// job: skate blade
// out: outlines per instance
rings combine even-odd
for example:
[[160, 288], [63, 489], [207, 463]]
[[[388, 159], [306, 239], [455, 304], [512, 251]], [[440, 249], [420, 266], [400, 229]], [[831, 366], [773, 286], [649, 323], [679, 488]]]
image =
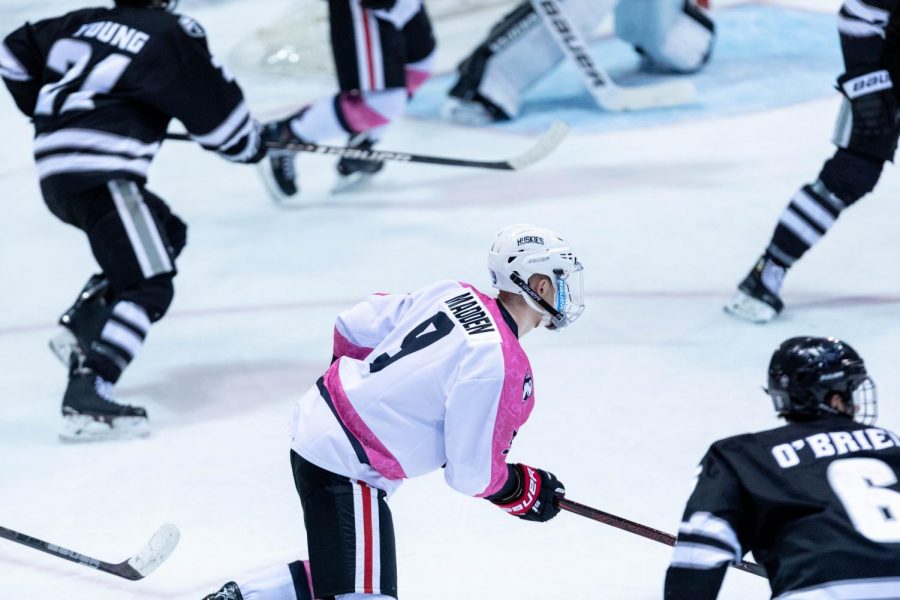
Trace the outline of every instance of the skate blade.
[[332, 194], [341, 194], [363, 189], [369, 185], [373, 179], [378, 173], [371, 173], [358, 172], [343, 176], [339, 176], [331, 191]]
[[773, 320], [778, 314], [776, 310], [769, 305], [739, 290], [731, 300], [723, 306], [725, 312], [733, 316], [746, 321], [757, 324], [766, 324]]
[[298, 190], [296, 194], [288, 196], [281, 189], [277, 183], [268, 158], [265, 158], [257, 164], [257, 171], [272, 202], [278, 205], [288, 205], [300, 195], [300, 186], [298, 185]]
[[60, 327], [58, 333], [49, 339], [48, 343], [51, 351], [66, 368], [69, 368], [71, 359], [73, 353], [77, 354], [81, 353], [80, 345], [72, 332], [64, 327]]
[[147, 417], [114, 417], [109, 420], [102, 420], [90, 415], [63, 415], [63, 427], [59, 433], [60, 440], [66, 442], [87, 442], [132, 439], [146, 437], [150, 434], [149, 423]]

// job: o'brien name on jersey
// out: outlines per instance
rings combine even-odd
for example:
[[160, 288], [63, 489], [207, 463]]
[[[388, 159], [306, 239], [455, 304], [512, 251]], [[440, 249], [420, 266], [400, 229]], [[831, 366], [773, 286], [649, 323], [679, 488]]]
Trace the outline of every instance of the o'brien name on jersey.
[[73, 37], [97, 40], [133, 54], [137, 54], [143, 49], [150, 38], [149, 34], [121, 24], [109, 21], [102, 21], [82, 25]]
[[444, 301], [454, 319], [471, 336], [487, 333], [496, 332], [496, 326], [483, 305], [472, 292], [470, 291]]
[[869, 428], [851, 431], [839, 431], [823, 433], [819, 433], [773, 447], [771, 452], [779, 466], [785, 469], [799, 465], [805, 459], [810, 458], [819, 459], [845, 455], [863, 451], [876, 451], [900, 447], [900, 438], [893, 433], [879, 428]]

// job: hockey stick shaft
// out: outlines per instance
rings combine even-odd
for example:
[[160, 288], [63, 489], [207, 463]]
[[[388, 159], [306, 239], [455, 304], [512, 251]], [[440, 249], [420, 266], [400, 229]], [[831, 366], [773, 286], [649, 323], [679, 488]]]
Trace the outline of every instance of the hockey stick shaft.
[[633, 110], [679, 105], [695, 101], [696, 90], [689, 81], [676, 81], [625, 88], [618, 86], [605, 69], [592, 58], [586, 40], [568, 16], [558, 0], [530, 0], [533, 9], [541, 19], [564, 56], [574, 64], [579, 75], [586, 87], [600, 107], [610, 111]]
[[[552, 124], [529, 149], [517, 156], [507, 160], [497, 161], [483, 161], [377, 150], [370, 150], [310, 143], [289, 143], [265, 142], [266, 147], [273, 149], [329, 155], [349, 159], [430, 164], [434, 165], [499, 170], [521, 170], [543, 159], [559, 146], [568, 133], [568, 126], [558, 121]], [[192, 141], [191, 135], [179, 133], [167, 133], [166, 139], [178, 141]]]
[[[674, 535], [650, 527], [582, 504], [575, 502], [564, 497], [559, 497], [557, 501], [559, 508], [640, 536], [669, 546], [675, 546], [676, 539]], [[755, 563], [743, 561], [742, 562], [729, 565], [735, 568], [762, 577], [767, 577], [763, 567]]]
[[177, 528], [172, 525], [164, 525], [154, 535], [148, 543], [134, 556], [118, 564], [109, 563], [10, 529], [0, 526], [0, 537], [45, 553], [82, 565], [130, 580], [139, 580], [146, 576], [162, 563], [171, 553], [178, 541], [179, 535]]

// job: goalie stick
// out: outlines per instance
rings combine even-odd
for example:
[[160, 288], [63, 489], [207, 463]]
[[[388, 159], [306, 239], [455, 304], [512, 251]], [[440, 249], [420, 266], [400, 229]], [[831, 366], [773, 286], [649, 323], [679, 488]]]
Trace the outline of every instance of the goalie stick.
[[[557, 497], [557, 504], [559, 508], [623, 530], [669, 546], [675, 546], [676, 537], [670, 534], [650, 527], [570, 500], [564, 497]], [[762, 577], [767, 578], [765, 570], [761, 565], [751, 562], [742, 561], [729, 565], [735, 568]]]
[[590, 53], [587, 43], [577, 28], [573, 26], [558, 0], [530, 0], [532, 7], [544, 23], [556, 43], [565, 56], [575, 65], [580, 77], [600, 107], [612, 111], [624, 111], [673, 106], [690, 103], [696, 101], [696, 90], [692, 83], [685, 81], [674, 81], [631, 87], [619, 87], [602, 66], [595, 62]]
[[105, 562], [7, 528], [0, 527], [0, 536], [9, 540], [52, 555], [67, 560], [133, 581], [142, 579], [151, 573], [165, 561], [176, 547], [181, 534], [175, 525], [165, 524], [158, 529], [144, 547], [125, 561], [116, 564]]
[[[537, 140], [528, 150], [510, 159], [498, 161], [484, 161], [432, 156], [381, 150], [369, 150], [309, 143], [286, 143], [266, 142], [266, 146], [274, 149], [321, 154], [353, 159], [365, 160], [431, 164], [435, 165], [518, 171], [534, 164], [552, 153], [561, 143], [568, 133], [569, 127], [561, 121], [555, 121]], [[192, 141], [191, 135], [179, 133], [167, 133], [166, 139], [181, 141]]]

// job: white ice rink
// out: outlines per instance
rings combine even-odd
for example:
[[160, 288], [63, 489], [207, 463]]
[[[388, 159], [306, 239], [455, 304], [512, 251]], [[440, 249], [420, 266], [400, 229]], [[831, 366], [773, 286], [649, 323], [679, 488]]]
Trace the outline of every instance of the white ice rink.
[[[154, 434], [144, 441], [65, 446], [56, 439], [66, 374], [45, 346], [57, 318], [95, 267], [82, 233], [55, 220], [43, 205], [30, 152], [31, 127], [0, 92], [0, 486], [0, 524], [115, 563], [131, 554], [165, 521], [179, 525], [183, 540], [168, 562], [144, 581], [125, 582], [0, 539], [0, 600], [199, 598], [233, 577], [306, 556], [301, 513], [289, 469], [286, 424], [295, 400], [329, 362], [335, 313], [372, 291], [407, 291], [443, 278], [457, 278], [489, 290], [485, 256], [495, 230], [511, 222], [532, 222], [553, 228], [571, 240], [586, 267], [587, 311], [578, 323], [563, 333], [535, 332], [523, 340], [535, 370], [537, 407], [513, 448], [511, 459], [550, 469], [564, 481], [571, 499], [668, 531], [676, 530], [695, 465], [713, 439], [778, 425], [761, 387], [771, 350], [785, 338], [800, 334], [844, 336], [864, 357], [881, 393], [881, 425], [900, 429], [900, 371], [897, 367], [897, 337], [900, 332], [900, 178], [889, 165], [876, 192], [852, 210], [787, 277], [783, 318], [762, 328], [724, 316], [721, 307], [763, 248], [788, 197], [816, 174], [827, 155], [837, 98], [739, 116], [605, 134], [573, 133], [552, 157], [525, 172], [510, 174], [394, 164], [366, 191], [328, 199], [331, 161], [307, 155], [298, 162], [308, 192], [304, 209], [280, 210], [268, 201], [252, 169], [229, 164], [191, 145], [167, 144], [151, 171], [150, 185], [190, 224], [190, 242], [179, 262], [176, 300], [119, 386], [121, 401], [147, 406]], [[454, 493], [438, 474], [407, 482], [391, 500], [397, 534], [401, 598], [417, 600], [520, 598], [659, 599], [670, 548], [568, 513], [543, 526], [512, 519], [488, 503]], [[384, 140], [385, 148], [486, 158], [516, 154], [530, 138], [407, 119]], [[190, 3], [181, 7], [204, 23], [220, 54], [287, 5], [287, 0]], [[252, 77], [243, 79], [253, 106], [271, 114], [329, 89], [323, 81], [278, 82]], [[78, 3], [60, 0], [2, 0], [1, 32]], [[767, 599], [766, 581], [732, 570], [721, 598]]]

